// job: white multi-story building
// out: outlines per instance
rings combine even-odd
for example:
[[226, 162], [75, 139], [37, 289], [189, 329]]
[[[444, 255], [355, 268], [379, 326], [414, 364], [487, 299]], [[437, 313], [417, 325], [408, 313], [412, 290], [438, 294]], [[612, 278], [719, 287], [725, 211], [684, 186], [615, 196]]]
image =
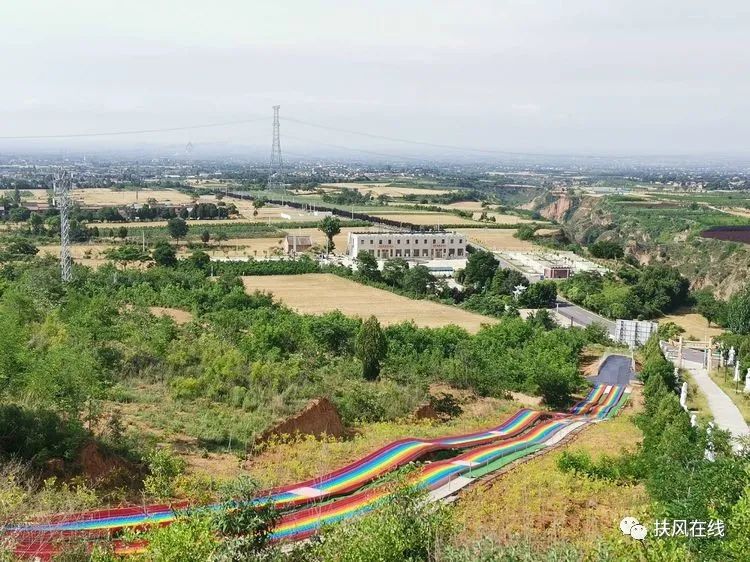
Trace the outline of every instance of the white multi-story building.
[[461, 259], [466, 257], [466, 249], [467, 241], [465, 235], [454, 232], [437, 231], [429, 232], [406, 232], [384, 231], [382, 232], [351, 232], [348, 236], [348, 254], [355, 259], [360, 251], [365, 251], [380, 259], [387, 259], [399, 257], [406, 259]]

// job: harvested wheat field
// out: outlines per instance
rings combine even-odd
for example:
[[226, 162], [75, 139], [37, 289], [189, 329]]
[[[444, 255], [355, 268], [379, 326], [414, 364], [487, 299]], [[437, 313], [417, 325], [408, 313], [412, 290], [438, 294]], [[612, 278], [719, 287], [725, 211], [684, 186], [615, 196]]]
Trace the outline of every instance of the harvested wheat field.
[[[153, 198], [159, 203], [183, 204], [187, 204], [191, 203], [192, 199], [189, 195], [170, 189], [161, 189], [157, 190], [143, 189], [138, 191], [132, 190], [117, 191], [107, 188], [89, 188], [85, 189], [72, 189], [71, 196], [73, 200], [89, 205], [100, 205], [104, 206], [113, 205], [125, 205], [135, 203], [147, 204], [148, 199]], [[211, 199], [205, 198], [206, 203]]]
[[478, 224], [474, 221], [448, 213], [390, 213], [376, 212], [378, 213], [370, 213], [375, 216], [390, 220], [404, 222], [419, 225], [458, 224]]
[[420, 327], [439, 327], [454, 324], [474, 333], [478, 331], [482, 324], [496, 323], [497, 320], [449, 306], [427, 301], [410, 299], [379, 289], [367, 286], [330, 274], [307, 274], [303, 275], [250, 276], [242, 278], [247, 291], [252, 292], [257, 290], [273, 293], [275, 297], [299, 312], [310, 314], [321, 314], [337, 310], [347, 315], [365, 318], [375, 314], [383, 325], [387, 325], [412, 320]]
[[384, 194], [394, 197], [401, 197], [404, 195], [439, 195], [448, 193], [452, 190], [424, 188], [426, 189], [392, 186], [387, 183], [371, 183], [367, 184], [357, 183], [323, 183], [320, 187], [341, 189], [346, 188], [351, 189], [355, 189], [363, 193], [371, 192], [373, 196]]
[[518, 251], [532, 250], [537, 247], [531, 242], [518, 239], [514, 237], [515, 229], [467, 229], [462, 232], [468, 237], [470, 241], [485, 247], [490, 250], [497, 251], [507, 250]]

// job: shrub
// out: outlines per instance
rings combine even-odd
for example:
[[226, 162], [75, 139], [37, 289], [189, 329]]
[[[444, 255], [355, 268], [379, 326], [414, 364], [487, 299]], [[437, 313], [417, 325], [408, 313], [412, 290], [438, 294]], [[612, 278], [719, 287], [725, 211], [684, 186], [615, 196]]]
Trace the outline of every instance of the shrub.
[[157, 449], [144, 458], [148, 466], [149, 474], [144, 480], [144, 489], [151, 496], [157, 498], [170, 498], [174, 496], [176, 479], [184, 472], [186, 465], [185, 461], [166, 449]]

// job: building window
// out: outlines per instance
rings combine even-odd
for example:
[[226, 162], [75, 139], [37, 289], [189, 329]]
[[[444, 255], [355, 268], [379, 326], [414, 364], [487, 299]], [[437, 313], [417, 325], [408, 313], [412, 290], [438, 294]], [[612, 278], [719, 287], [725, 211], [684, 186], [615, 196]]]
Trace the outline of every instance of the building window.
[[445, 239], [442, 239], [441, 243], [444, 244], [445, 244]]
[[427, 249], [424, 249], [422, 255], [425, 257], [427, 257], [429, 253]]
[[398, 240], [396, 241], [399, 246], [401, 242], [401, 241], [400, 239], [396, 239]]
[[372, 245], [374, 242], [374, 240], [370, 239], [370, 244]]
[[462, 242], [462, 239], [459, 239], [459, 244], [463, 243]]
[[463, 256], [464, 251], [462, 250], [464, 249], [459, 248], [457, 251], [457, 255], [459, 256]]
[[405, 249], [404, 252], [404, 256], [406, 257], [410, 257], [410, 251], [409, 249]]
[[380, 240], [379, 239], [378, 244], [382, 244], [383, 242], [384, 241]]
[[392, 244], [392, 240], [389, 239], [388, 242], [389, 246], [390, 245]]
[[408, 245], [410, 244], [410, 240], [408, 239], [406, 239], [406, 244]]

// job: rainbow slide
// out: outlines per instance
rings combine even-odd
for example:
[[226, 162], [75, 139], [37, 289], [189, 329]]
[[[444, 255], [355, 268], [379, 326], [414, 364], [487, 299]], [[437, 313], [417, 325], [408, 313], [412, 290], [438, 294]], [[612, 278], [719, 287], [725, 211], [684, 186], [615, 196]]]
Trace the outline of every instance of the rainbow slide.
[[[386, 498], [390, 492], [382, 487], [371, 488], [334, 501], [330, 499], [358, 490], [385, 473], [434, 451], [474, 448], [453, 459], [426, 464], [415, 478], [414, 485], [435, 491], [445, 484], [465, 477], [480, 468], [489, 469], [502, 459], [515, 458], [534, 451], [572, 427], [604, 419], [614, 414], [623, 402], [625, 387], [609, 385], [598, 385], [592, 389], [586, 398], [572, 407], [569, 413], [554, 414], [551, 420], [541, 421], [546, 414], [528, 409], [522, 409], [498, 427], [482, 432], [431, 440], [407, 439], [396, 441], [347, 466], [321, 477], [297, 484], [271, 489], [254, 499], [254, 503], [273, 503], [284, 510], [315, 503], [316, 505], [283, 515], [273, 534], [274, 540], [301, 540], [317, 532], [324, 526], [368, 512]], [[184, 503], [176, 506], [161, 505], [104, 510], [56, 517], [43, 523], [28, 523], [4, 527], [2, 532], [17, 540], [15, 551], [19, 555], [49, 559], [57, 550], [55, 541], [76, 536], [87, 539], [101, 538], [126, 528], [142, 528], [155, 524], [168, 524], [175, 519], [177, 510], [188, 506]], [[122, 554], [143, 550], [144, 545], [126, 544], [118, 541], [115, 545], [116, 551]], [[221, 509], [223, 504], [211, 504], [203, 509]]]
[[[276, 488], [266, 491], [252, 501], [258, 504], [272, 503], [283, 509], [323, 500], [332, 496], [349, 493], [382, 475], [427, 454], [441, 450], [462, 449], [512, 437], [524, 431], [533, 425], [544, 415], [540, 412], [523, 408], [499, 426], [482, 432], [429, 440], [409, 438], [394, 442], [353, 463], [326, 475], [300, 483]], [[113, 532], [127, 528], [169, 523], [174, 519], [176, 510], [187, 508], [188, 504], [183, 502], [177, 505], [158, 505], [101, 510], [59, 517], [43, 523], [33, 523], [8, 526], [2, 530], [13, 533], [43, 533], [66, 534], [85, 532]], [[205, 509], [222, 509], [224, 504], [210, 504]]]
[[[476, 448], [454, 458], [425, 465], [413, 480], [413, 485], [423, 489], [436, 490], [454, 480], [497, 462], [504, 458], [516, 459], [524, 451], [533, 452], [563, 433], [595, 420], [604, 419], [616, 411], [622, 403], [625, 393], [625, 387], [610, 385], [602, 385], [591, 391], [588, 397], [570, 409], [578, 413], [542, 422], [524, 434], [501, 442]], [[374, 509], [389, 496], [390, 491], [383, 486], [349, 496], [322, 506], [311, 507], [283, 516], [272, 535], [274, 540], [302, 540], [318, 532], [322, 527], [366, 513]]]

